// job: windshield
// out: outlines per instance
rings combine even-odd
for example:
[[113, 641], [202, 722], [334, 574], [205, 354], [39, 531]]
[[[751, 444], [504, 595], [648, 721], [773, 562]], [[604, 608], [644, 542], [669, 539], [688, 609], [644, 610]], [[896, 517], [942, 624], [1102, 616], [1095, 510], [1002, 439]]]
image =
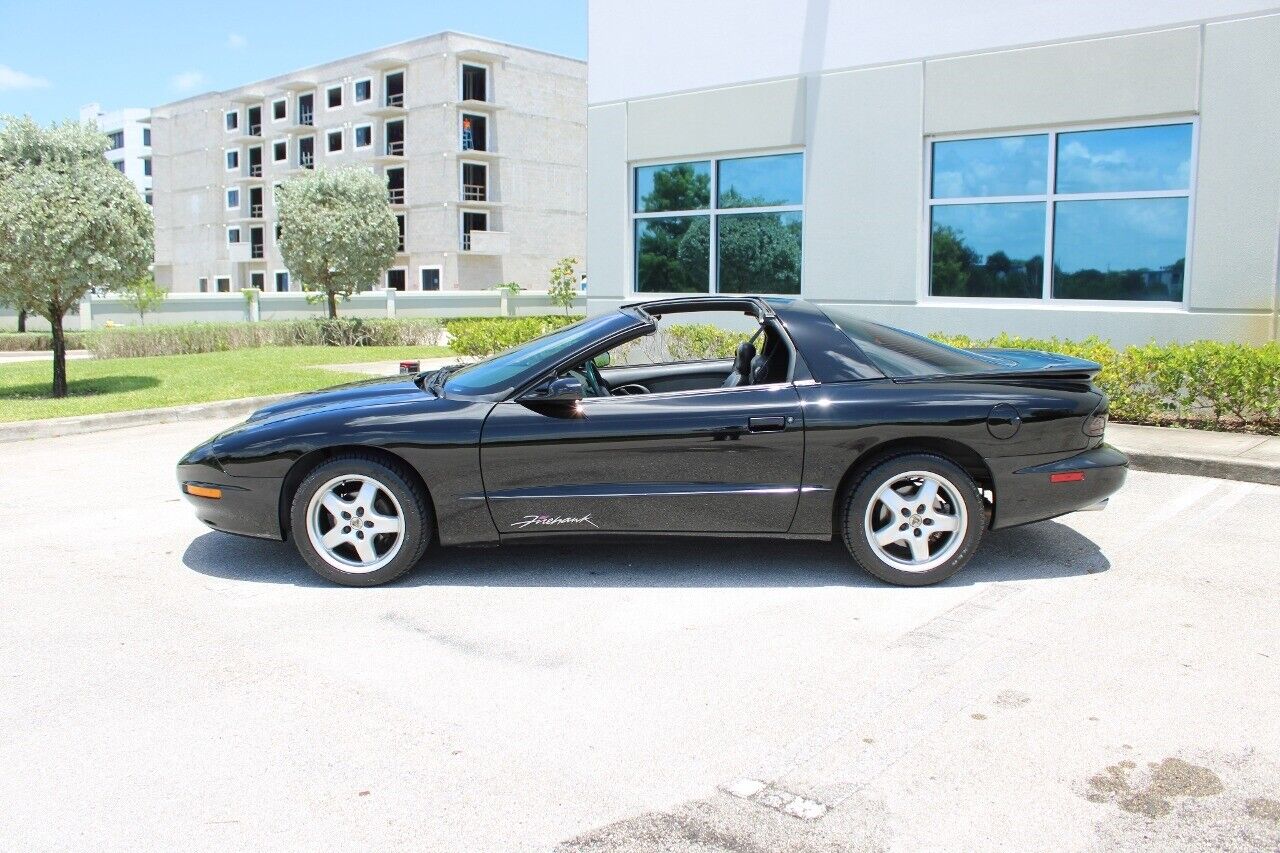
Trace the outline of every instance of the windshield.
[[961, 375], [994, 371], [1006, 366], [999, 359], [952, 347], [910, 332], [866, 321], [838, 309], [824, 309], [833, 322], [857, 344], [865, 354], [886, 376], [901, 378], [943, 375]]
[[449, 374], [444, 383], [445, 392], [469, 396], [484, 396], [509, 393], [533, 377], [543, 365], [553, 363], [592, 339], [607, 333], [608, 328], [617, 322], [618, 314], [606, 314], [567, 326], [507, 350], [487, 360], [464, 366]]

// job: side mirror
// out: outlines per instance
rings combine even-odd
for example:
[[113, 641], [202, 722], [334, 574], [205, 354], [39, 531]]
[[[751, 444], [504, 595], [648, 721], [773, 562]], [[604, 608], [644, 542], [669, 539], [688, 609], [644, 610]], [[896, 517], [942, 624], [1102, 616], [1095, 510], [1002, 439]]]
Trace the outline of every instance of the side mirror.
[[561, 377], [539, 386], [527, 393], [523, 399], [527, 402], [571, 402], [583, 400], [585, 394], [583, 384], [579, 379], [572, 377]]
[[607, 351], [596, 355], [592, 360], [597, 367], [600, 368], [608, 367], [611, 362], [611, 354]]

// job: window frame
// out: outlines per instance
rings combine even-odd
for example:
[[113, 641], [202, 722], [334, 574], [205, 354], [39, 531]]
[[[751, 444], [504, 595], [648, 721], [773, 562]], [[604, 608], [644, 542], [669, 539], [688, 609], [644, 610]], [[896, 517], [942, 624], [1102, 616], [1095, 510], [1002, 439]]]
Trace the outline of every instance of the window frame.
[[[272, 158], [272, 163], [289, 163], [289, 139], [286, 137], [280, 139], [272, 140], [271, 144]], [[284, 152], [285, 156], [281, 158], [276, 157], [277, 149], [279, 145], [284, 145]]]
[[[232, 288], [233, 280], [231, 276], [216, 276], [214, 279], [214, 293], [229, 293], [234, 292]], [[226, 282], [227, 286], [226, 290], [221, 289], [221, 282]]]
[[[284, 96], [271, 99], [271, 123], [280, 123], [288, 121], [289, 115], [289, 96]], [[284, 115], [278, 118], [276, 116], [276, 105], [284, 103]]]
[[[224, 198], [225, 210], [230, 211], [238, 211], [242, 209], [242, 200], [239, 187], [230, 187], [225, 190]], [[234, 193], [236, 200], [235, 204], [231, 204], [231, 198]]]
[[[1178, 312], [1188, 310], [1193, 273], [1193, 252], [1198, 171], [1199, 119], [1192, 114], [1167, 117], [1089, 123], [1023, 127], [1018, 129], [977, 133], [949, 133], [925, 135], [923, 139], [922, 212], [920, 226], [921, 250], [917, 278], [917, 304], [945, 306], [963, 305], [1015, 307], [1058, 310], [1109, 309]], [[1052, 295], [1055, 228], [1055, 204], [1059, 202], [1168, 198], [1185, 198], [1188, 204], [1182, 292], [1180, 301], [1084, 299], [1057, 298]], [[1040, 203], [1045, 205], [1044, 277], [1039, 298], [946, 296], [931, 295], [932, 255], [932, 211], [935, 206], [1010, 203]], [[1090, 131], [1135, 129], [1184, 124], [1191, 126], [1190, 164], [1187, 189], [1183, 190], [1158, 190], [1058, 193], [1056, 187], [1057, 147], [1059, 135]], [[932, 199], [933, 143], [1037, 135], [1048, 136], [1048, 155], [1046, 193], [1033, 195], [964, 197]]]
[[[718, 252], [719, 231], [718, 220], [721, 216], [758, 213], [800, 213], [803, 229], [805, 204], [803, 200], [807, 193], [808, 158], [804, 146], [789, 146], [775, 149], [753, 149], [738, 151], [628, 161], [628, 223], [626, 243], [629, 270], [628, 295], [643, 299], [699, 295], [703, 293], [641, 291], [636, 288], [638, 270], [636, 260], [636, 222], [642, 219], [657, 219], [678, 217], [706, 216], [710, 218], [710, 244], [708, 270], [709, 277], [707, 295], [720, 295]], [[791, 154], [801, 154], [801, 204], [734, 208], [719, 208], [719, 161]], [[710, 162], [709, 204], [707, 208], [681, 211], [642, 212], [636, 210], [636, 173], [639, 168], [697, 162]], [[799, 275], [801, 288], [794, 294], [761, 294], [803, 298], [805, 286], [805, 255], [802, 244]], [[736, 297], [750, 294], [729, 293], [723, 295]]]
[[[336, 154], [341, 154], [345, 149], [345, 128], [339, 127], [337, 128], [329, 128], [324, 131], [325, 139], [325, 156]], [[336, 149], [332, 147], [332, 142], [336, 134], [338, 141], [338, 146]]]
[[[342, 82], [335, 84], [329, 84], [324, 86], [325, 104], [325, 112], [336, 111], [342, 109], [346, 103], [345, 94], [345, 86]], [[335, 106], [330, 103], [330, 94], [336, 90], [339, 94], [339, 103]]]
[[396, 272], [401, 272], [404, 276], [404, 289], [396, 292], [409, 292], [410, 281], [408, 277], [408, 273], [409, 269], [408, 265], [403, 265], [399, 266], [391, 266], [384, 271], [381, 290], [386, 291], [394, 290], [390, 286], [390, 281], [391, 273]]
[[[224, 133], [235, 133], [239, 131], [241, 123], [241, 110], [237, 108], [235, 109], [224, 110], [223, 119]], [[233, 116], [235, 117], [234, 124], [230, 124], [227, 120]]]
[[[463, 204], [484, 204], [492, 202], [489, 164], [485, 161], [460, 158], [458, 172], [458, 187], [459, 197]], [[467, 199], [466, 194], [466, 187], [465, 174], [467, 165], [483, 168], [485, 176], [485, 199]]]
[[[238, 146], [233, 148], [224, 149], [224, 170], [227, 172], [239, 172], [241, 168], [241, 152]], [[236, 162], [234, 166], [230, 164], [230, 158], [233, 153], [235, 156]]]
[[[226, 242], [228, 246], [238, 245], [241, 241], [241, 228], [237, 225], [232, 225], [226, 227]], [[232, 234], [234, 233], [236, 240], [232, 240]]]
[[[352, 81], [352, 103], [357, 104], [374, 102], [373, 77], [361, 77]], [[363, 83], [367, 83], [369, 88], [369, 97], [362, 99], [358, 98], [358, 86]]]
[[[352, 150], [359, 150], [372, 149], [374, 146], [374, 138], [375, 136], [372, 122], [362, 122], [352, 126]], [[358, 132], [362, 129], [367, 129], [369, 132], [369, 140], [367, 144], [361, 146], [358, 142]]]
[[[417, 287], [418, 292], [442, 292], [444, 280], [443, 273], [443, 265], [439, 264], [427, 264], [418, 266]], [[428, 290], [423, 287], [423, 273], [428, 270], [435, 270], [437, 273], [437, 279], [438, 287], [434, 290]]]
[[[458, 68], [458, 98], [460, 103], [484, 103], [493, 104], [492, 73], [492, 66], [487, 63], [469, 60], [460, 60]], [[465, 71], [467, 67], [482, 69], [485, 73], [485, 90], [486, 98], [482, 100], [469, 99], [465, 98]]]
[[[292, 291], [292, 282], [290, 272], [286, 269], [274, 270], [273, 281], [275, 288], [274, 292], [282, 292], [286, 293]], [[280, 275], [283, 275], [286, 287], [284, 291], [279, 290]]]

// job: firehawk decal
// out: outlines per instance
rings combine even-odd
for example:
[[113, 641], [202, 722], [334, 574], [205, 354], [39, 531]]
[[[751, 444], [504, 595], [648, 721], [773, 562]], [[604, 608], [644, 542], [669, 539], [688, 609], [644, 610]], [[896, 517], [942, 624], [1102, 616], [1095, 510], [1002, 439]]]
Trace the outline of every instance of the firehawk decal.
[[520, 521], [511, 523], [513, 528], [523, 529], [532, 526], [553, 526], [567, 524], [586, 524], [599, 528], [592, 520], [591, 514], [580, 517], [550, 516], [539, 514], [525, 515]]

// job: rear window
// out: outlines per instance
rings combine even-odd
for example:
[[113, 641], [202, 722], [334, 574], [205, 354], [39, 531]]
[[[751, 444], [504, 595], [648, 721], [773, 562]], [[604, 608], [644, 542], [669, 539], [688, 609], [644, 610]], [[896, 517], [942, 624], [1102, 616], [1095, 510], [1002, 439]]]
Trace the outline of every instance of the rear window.
[[826, 312], [831, 319], [864, 353], [886, 376], [897, 378], [921, 377], [943, 375], [961, 375], [994, 371], [1009, 366], [1000, 359], [952, 347], [906, 331], [866, 321], [837, 309]]

